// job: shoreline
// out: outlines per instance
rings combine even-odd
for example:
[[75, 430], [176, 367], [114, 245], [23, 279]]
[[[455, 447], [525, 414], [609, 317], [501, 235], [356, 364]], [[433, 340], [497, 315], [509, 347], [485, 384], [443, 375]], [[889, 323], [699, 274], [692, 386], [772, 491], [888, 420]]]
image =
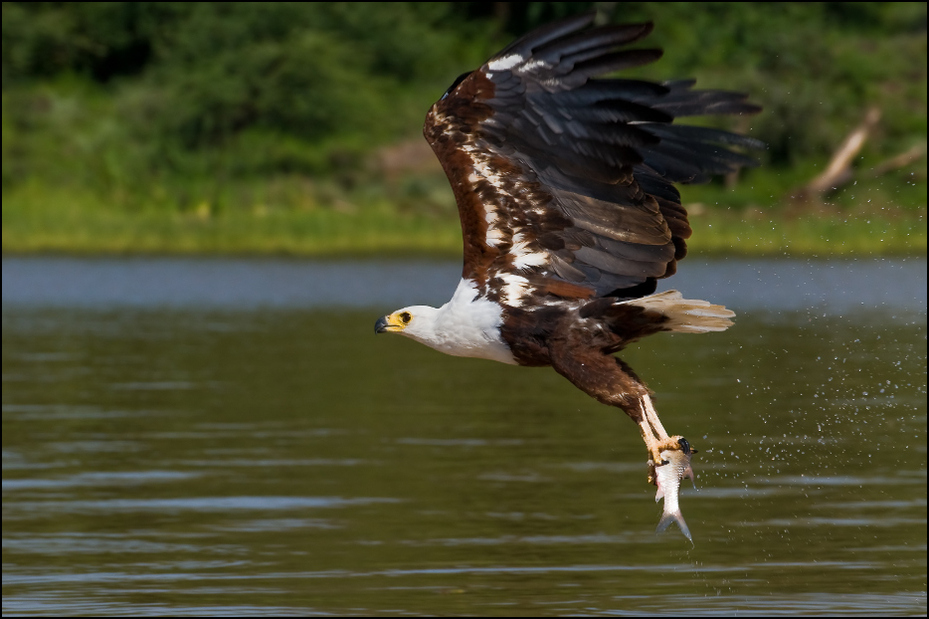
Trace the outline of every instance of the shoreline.
[[[194, 213], [49, 212], [12, 214], [4, 210], [1, 251], [5, 254], [156, 255], [207, 255], [286, 256], [314, 258], [409, 257], [431, 256], [453, 258], [461, 255], [461, 236], [456, 218], [397, 214], [381, 209], [353, 213], [322, 209], [307, 212], [287, 211], [258, 215], [240, 212], [210, 216]], [[927, 254], [927, 227], [924, 213], [901, 211], [888, 215], [850, 213], [788, 218], [778, 211], [765, 215], [710, 211], [691, 217], [692, 237], [687, 241], [689, 254], [763, 257], [840, 256], [914, 256]]]

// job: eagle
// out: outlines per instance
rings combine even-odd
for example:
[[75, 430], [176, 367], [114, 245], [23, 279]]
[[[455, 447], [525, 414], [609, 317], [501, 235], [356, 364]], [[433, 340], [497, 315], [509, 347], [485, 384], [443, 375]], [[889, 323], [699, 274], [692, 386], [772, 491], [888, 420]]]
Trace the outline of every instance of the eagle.
[[685, 116], [746, 115], [761, 111], [740, 92], [694, 89], [695, 80], [653, 81], [601, 76], [652, 62], [661, 57], [662, 50], [625, 48], [652, 32], [652, 23], [594, 26], [595, 13], [587, 13], [543, 26], [510, 44], [478, 69], [461, 75], [427, 113], [423, 134], [443, 166], [456, 198], [463, 238], [463, 270], [453, 297], [439, 308], [414, 304], [377, 319], [375, 333], [398, 333], [449, 355], [480, 358], [524, 366], [549, 366], [600, 403], [620, 408], [639, 426], [648, 454], [648, 479], [665, 499], [665, 513], [659, 531], [673, 519], [690, 538], [677, 504], [677, 483], [690, 472], [690, 442], [678, 435], [669, 435], [660, 421], [648, 386], [615, 354], [634, 341], [657, 332], [698, 333], [722, 331], [732, 325], [733, 312], [720, 305], [685, 298], [675, 290], [656, 293], [658, 280], [674, 275], [692, 231], [675, 183], [695, 183], [757, 163], [739, 150], [763, 148], [759, 140], [720, 129], [674, 123]]

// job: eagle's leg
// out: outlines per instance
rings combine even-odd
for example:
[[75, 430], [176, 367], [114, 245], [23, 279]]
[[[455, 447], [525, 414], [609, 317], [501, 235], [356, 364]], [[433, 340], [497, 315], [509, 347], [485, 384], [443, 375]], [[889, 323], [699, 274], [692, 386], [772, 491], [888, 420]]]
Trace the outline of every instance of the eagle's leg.
[[[631, 368], [620, 359], [602, 352], [560, 346], [560, 341], [550, 342], [549, 350], [553, 368], [581, 389], [602, 403], [621, 408], [639, 427], [650, 458], [650, 471], [665, 462], [660, 455], [663, 450], [680, 450], [680, 436], [669, 436], [659, 418], [651, 399], [651, 393]], [[649, 474], [649, 481], [654, 483], [654, 474]], [[572, 343], [569, 336], [567, 344]]]
[[[651, 429], [656, 437], [660, 440], [667, 439], [669, 436], [665, 430], [652, 403], [650, 394], [646, 394], [641, 397], [640, 402], [643, 420]], [[645, 429], [643, 426], [643, 433]]]
[[689, 447], [689, 442], [681, 443], [683, 437], [678, 435], [669, 436], [660, 421], [649, 394], [645, 394], [639, 399], [640, 417], [637, 421], [648, 451], [649, 456], [648, 481], [654, 485], [658, 485], [655, 467], [668, 464], [668, 460], [662, 458], [661, 453], [670, 450], [682, 450], [685, 443]]
[[642, 418], [639, 423], [649, 454], [655, 462], [660, 462], [659, 452], [670, 449], [680, 449], [679, 441], [682, 437], [678, 435], [670, 436], [664, 428], [653, 405], [650, 394], [644, 394], [639, 401]]

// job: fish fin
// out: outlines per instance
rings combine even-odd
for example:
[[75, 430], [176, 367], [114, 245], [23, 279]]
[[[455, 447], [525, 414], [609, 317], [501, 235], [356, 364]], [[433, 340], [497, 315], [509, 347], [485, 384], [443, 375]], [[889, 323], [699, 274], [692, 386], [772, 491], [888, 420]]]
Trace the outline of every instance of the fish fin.
[[656, 503], [663, 498], [664, 498], [664, 494], [663, 489], [659, 486], [656, 493], [655, 500]]
[[695, 475], [691, 466], [688, 466], [684, 471], [682, 475], [682, 479], [685, 478], [689, 478], [692, 482], [694, 489], [696, 490], [698, 489], [696, 485], [695, 479]]
[[682, 514], [679, 510], [675, 512], [667, 512], [663, 514], [656, 528], [656, 534], [663, 532], [669, 527], [672, 521], [677, 523], [682, 532], [689, 541], [693, 544], [693, 541], [687, 525], [683, 518]]

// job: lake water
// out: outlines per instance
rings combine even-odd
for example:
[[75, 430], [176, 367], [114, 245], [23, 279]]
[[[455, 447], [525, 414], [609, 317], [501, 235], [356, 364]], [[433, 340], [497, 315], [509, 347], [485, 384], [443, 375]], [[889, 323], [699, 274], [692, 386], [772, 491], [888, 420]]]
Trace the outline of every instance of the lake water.
[[694, 459], [698, 490], [684, 488], [681, 505], [695, 541], [693, 546], [675, 529], [655, 535], [660, 509], [645, 478], [645, 451], [636, 427], [625, 416], [588, 398], [548, 368], [529, 369], [445, 356], [398, 337], [373, 335], [373, 322], [383, 313], [411, 303], [443, 303], [458, 282], [457, 264], [415, 262], [319, 262], [265, 259], [101, 259], [4, 257], [2, 273], [3, 481], [3, 614], [139, 614], [618, 615], [925, 614], [927, 610], [926, 260], [764, 261], [687, 259], [670, 283], [689, 296], [726, 304], [738, 313], [736, 326], [722, 335], [654, 335], [622, 354], [656, 393], [663, 424], [702, 450]]

